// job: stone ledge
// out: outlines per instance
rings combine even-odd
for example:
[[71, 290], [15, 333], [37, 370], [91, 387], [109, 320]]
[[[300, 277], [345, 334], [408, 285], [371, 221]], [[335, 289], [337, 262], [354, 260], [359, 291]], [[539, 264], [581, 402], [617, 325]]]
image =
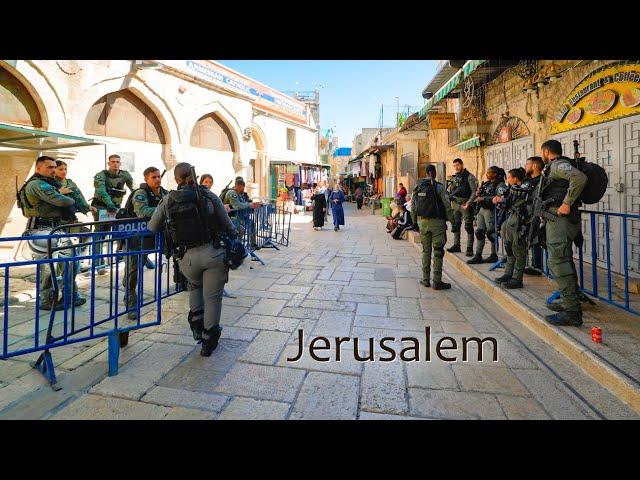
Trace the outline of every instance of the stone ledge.
[[[455, 255], [447, 254], [444, 258], [446, 263], [455, 268], [469, 279], [507, 312], [547, 342], [621, 400], [640, 414], [640, 387], [617, 371], [607, 362], [599, 358], [587, 348], [558, 328], [548, 324], [543, 317], [529, 308], [515, 296], [491, 282], [464, 261]], [[414, 244], [417, 248], [421, 249], [420, 243]]]

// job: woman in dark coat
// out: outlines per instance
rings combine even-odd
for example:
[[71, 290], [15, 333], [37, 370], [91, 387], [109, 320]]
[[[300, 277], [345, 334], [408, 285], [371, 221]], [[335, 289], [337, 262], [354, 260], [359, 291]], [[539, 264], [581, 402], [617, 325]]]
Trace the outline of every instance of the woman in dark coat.
[[327, 205], [326, 202], [326, 198], [324, 192], [316, 185], [311, 198], [313, 202], [313, 226], [314, 230], [320, 230], [324, 226], [325, 214]]

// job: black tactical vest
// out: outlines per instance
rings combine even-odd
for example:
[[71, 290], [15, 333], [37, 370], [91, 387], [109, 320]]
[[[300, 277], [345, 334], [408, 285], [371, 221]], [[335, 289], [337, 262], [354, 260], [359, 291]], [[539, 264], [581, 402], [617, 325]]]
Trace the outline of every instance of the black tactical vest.
[[[561, 206], [569, 188], [569, 181], [564, 179], [549, 179], [549, 175], [552, 161], [545, 168], [543, 172], [543, 183], [541, 192], [541, 196], [544, 201], [550, 198], [554, 199], [553, 203], [550, 204], [549, 207], [559, 207]], [[565, 157], [558, 157], [554, 162], [563, 159], [570, 160]], [[575, 202], [576, 205], [579, 202]]]
[[[500, 182], [498, 181], [493, 182], [491, 181], [486, 181], [481, 184], [478, 194], [478, 197], [485, 197], [490, 196], [492, 197], [496, 195], [496, 189]], [[486, 209], [492, 209], [495, 207], [491, 201], [487, 202], [483, 200], [483, 201], [478, 202], [479, 206]]]
[[[156, 196], [152, 189], [145, 183], [141, 183], [138, 189], [134, 190], [129, 196], [125, 205], [123, 218], [132, 218], [136, 217], [136, 215], [133, 206], [133, 200], [135, 192], [140, 189], [144, 190], [147, 196], [148, 202], [149, 207], [157, 207], [161, 199], [161, 196]], [[161, 186], [161, 192], [166, 194], [166, 192]]]
[[415, 188], [412, 201], [416, 203], [416, 215], [425, 218], [431, 218], [446, 219], [446, 211], [441, 199], [436, 190], [437, 185], [443, 185], [433, 180], [425, 179]]
[[464, 169], [461, 173], [455, 174], [452, 183], [450, 192], [450, 196], [463, 199], [469, 199], [471, 195], [471, 187], [468, 180], [470, 173], [468, 170]]
[[209, 200], [201, 187], [201, 199], [199, 203], [195, 190], [191, 187], [169, 192], [166, 198], [166, 212], [168, 227], [168, 234], [174, 250], [183, 250], [207, 244], [218, 237], [218, 230], [209, 216], [206, 205]]

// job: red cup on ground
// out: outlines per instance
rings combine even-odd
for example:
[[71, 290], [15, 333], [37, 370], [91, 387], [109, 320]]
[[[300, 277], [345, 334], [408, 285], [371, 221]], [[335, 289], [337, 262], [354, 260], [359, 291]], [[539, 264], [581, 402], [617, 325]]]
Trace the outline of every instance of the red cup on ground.
[[596, 343], [602, 343], [602, 331], [600, 327], [592, 327], [591, 331], [592, 341]]

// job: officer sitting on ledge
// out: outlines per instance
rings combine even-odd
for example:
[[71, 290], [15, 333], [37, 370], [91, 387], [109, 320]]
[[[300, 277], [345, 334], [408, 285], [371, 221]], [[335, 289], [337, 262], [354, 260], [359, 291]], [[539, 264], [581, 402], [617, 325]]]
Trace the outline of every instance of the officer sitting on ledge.
[[238, 238], [238, 233], [225, 210], [219, 197], [205, 187], [196, 185], [191, 165], [183, 162], [175, 166], [174, 175], [179, 188], [169, 193], [161, 200], [148, 223], [148, 229], [157, 232], [166, 229], [165, 236], [169, 236], [174, 249], [173, 255], [178, 259], [179, 268], [190, 283], [190, 310], [188, 320], [195, 339], [202, 341], [201, 356], [209, 356], [216, 349], [222, 330], [220, 322], [224, 284], [228, 281], [228, 272], [229, 268], [225, 262], [225, 251], [220, 245], [220, 235], [225, 234], [232, 239]]
[[432, 252], [433, 247], [433, 290], [451, 289], [451, 284], [442, 282], [442, 270], [444, 253], [444, 246], [446, 242], [446, 220], [453, 222], [454, 217], [449, 198], [444, 185], [435, 181], [436, 175], [435, 165], [427, 165], [426, 170], [427, 178], [422, 180], [414, 189], [411, 214], [418, 222], [423, 250], [422, 259], [423, 279], [419, 282], [426, 287], [430, 287], [430, 276]]

